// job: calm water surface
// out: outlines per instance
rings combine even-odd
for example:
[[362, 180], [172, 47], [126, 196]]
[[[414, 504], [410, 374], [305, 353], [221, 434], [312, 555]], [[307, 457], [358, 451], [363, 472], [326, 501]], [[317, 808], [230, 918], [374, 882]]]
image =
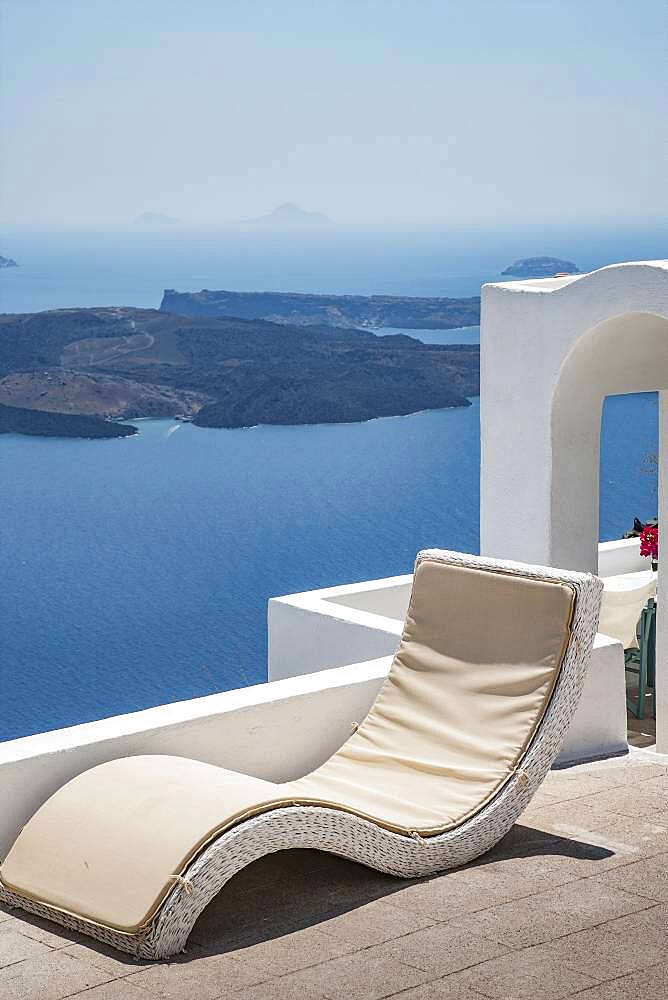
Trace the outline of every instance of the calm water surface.
[[[3, 580], [0, 656], [3, 694], [2, 737], [7, 738], [265, 680], [266, 648], [266, 600], [272, 595], [409, 572], [417, 549], [433, 546], [478, 550], [479, 407], [477, 399], [469, 409], [434, 411], [354, 425], [255, 428], [229, 431], [196, 428], [166, 420], [138, 422], [139, 436], [111, 441], [50, 440], [12, 436], [0, 438]], [[635, 513], [646, 518], [657, 511], [652, 479], [643, 472], [642, 455], [656, 444], [656, 397], [620, 397], [608, 401], [603, 441], [602, 538], [618, 537]]]
[[[0, 436], [0, 552], [4, 577], [0, 607], [0, 679], [3, 695], [0, 740], [265, 680], [266, 663], [266, 603], [269, 596], [410, 571], [416, 551], [426, 545], [478, 550], [479, 478], [479, 405], [338, 426], [264, 427], [230, 431], [197, 428], [168, 421], [140, 421], [138, 436], [109, 442]], [[474, 294], [518, 249], [511, 243], [484, 253], [473, 242], [462, 259], [435, 243], [397, 247], [336, 239], [317, 257], [305, 238], [286, 256], [269, 236], [219, 244], [209, 237], [185, 246], [174, 239], [142, 235], [101, 244], [22, 236], [0, 251], [21, 260], [23, 267], [0, 276], [1, 308], [10, 311], [97, 304], [158, 305], [162, 288], [232, 287], [428, 294]], [[601, 538], [619, 537], [636, 514], [644, 518], [656, 514], [656, 495], [642, 458], [657, 447], [657, 401], [654, 395], [615, 398], [606, 404], [602, 439]], [[419, 333], [429, 342], [477, 342], [480, 330]], [[631, 252], [590, 245], [583, 265], [634, 256]], [[564, 244], [546, 249], [567, 256]]]

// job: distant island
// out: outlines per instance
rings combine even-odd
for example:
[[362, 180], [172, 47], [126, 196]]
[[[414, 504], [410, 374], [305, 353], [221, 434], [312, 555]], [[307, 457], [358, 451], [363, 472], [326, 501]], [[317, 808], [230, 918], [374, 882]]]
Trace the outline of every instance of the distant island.
[[580, 273], [579, 269], [573, 262], [547, 256], [539, 256], [520, 259], [516, 260], [501, 273], [503, 276], [524, 277], [552, 277], [559, 273], [570, 274], [576, 274]]
[[449, 329], [480, 324], [480, 300], [478, 296], [466, 298], [423, 298], [390, 296], [324, 295], [274, 292], [244, 292], [203, 290], [199, 292], [181, 292], [167, 288], [162, 296], [161, 311], [193, 316], [220, 317], [229, 316], [302, 326], [327, 325], [348, 328]]
[[306, 211], [295, 204], [290, 202], [285, 202], [269, 213], [255, 218], [243, 220], [247, 224], [274, 225], [326, 225], [331, 224], [332, 220], [322, 213]]
[[2, 256], [0, 256], [0, 268], [12, 268], [20, 266], [14, 259]]
[[428, 409], [471, 405], [469, 398], [479, 393], [479, 350], [477, 345], [428, 345], [405, 335], [377, 336], [368, 331], [334, 327], [279, 324], [256, 319], [191, 317], [151, 309], [105, 307], [96, 309], [64, 309], [38, 313], [0, 315], [0, 431], [84, 437], [126, 436], [135, 430], [116, 421], [141, 416], [177, 416], [204, 427], [241, 427], [259, 424], [295, 424], [352, 422]]
[[134, 220], [134, 225], [175, 225], [180, 223], [180, 219], [157, 212], [149, 212], [140, 213]]
[[98, 417], [84, 416], [28, 409], [0, 404], [0, 434], [16, 433], [34, 436], [87, 438], [92, 439], [126, 437], [137, 433], [137, 429], [132, 426], [111, 422]]

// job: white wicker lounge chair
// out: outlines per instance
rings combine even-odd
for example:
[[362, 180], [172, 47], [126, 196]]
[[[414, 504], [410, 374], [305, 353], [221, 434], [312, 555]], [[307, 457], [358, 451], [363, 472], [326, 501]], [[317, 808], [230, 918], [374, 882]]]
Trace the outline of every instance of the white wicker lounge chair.
[[25, 825], [0, 870], [0, 901], [52, 919], [143, 958], [164, 958], [182, 950], [197, 916], [235, 873], [265, 854], [289, 848], [319, 848], [402, 877], [425, 875], [466, 863], [488, 850], [508, 831], [539, 786], [559, 750], [579, 699], [597, 625], [602, 583], [594, 576], [432, 550], [419, 553], [404, 632], [388, 678], [366, 719], [343, 747], [309, 776], [280, 785], [181, 757], [149, 756], [112, 760], [75, 777], [49, 799]]

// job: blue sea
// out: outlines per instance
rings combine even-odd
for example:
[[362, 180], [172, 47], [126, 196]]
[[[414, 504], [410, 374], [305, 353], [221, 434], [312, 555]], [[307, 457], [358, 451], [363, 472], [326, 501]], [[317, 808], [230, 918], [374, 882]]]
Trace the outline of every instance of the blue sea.
[[[262, 681], [266, 676], [266, 603], [269, 596], [410, 571], [416, 551], [426, 545], [478, 550], [479, 406], [476, 398], [470, 407], [333, 426], [202, 429], [168, 420], [138, 420], [139, 435], [109, 442], [0, 436], [0, 554], [2, 561], [0, 671], [3, 695], [0, 740]], [[576, 260], [583, 270], [618, 260], [663, 256], [659, 234], [636, 232], [598, 235], [473, 233], [320, 231], [264, 231], [236, 228], [192, 232], [175, 229], [5, 234], [0, 252], [19, 260], [21, 267], [0, 273], [0, 310], [13, 312], [81, 305], [158, 306], [163, 288], [220, 288], [431, 295], [472, 295], [515, 257], [544, 252]], [[656, 487], [642, 457], [657, 450], [657, 399], [650, 394], [608, 399], [604, 411], [601, 470], [601, 538], [619, 537], [636, 515], [646, 518], [656, 514]], [[432, 342], [477, 342], [478, 327], [411, 334]]]

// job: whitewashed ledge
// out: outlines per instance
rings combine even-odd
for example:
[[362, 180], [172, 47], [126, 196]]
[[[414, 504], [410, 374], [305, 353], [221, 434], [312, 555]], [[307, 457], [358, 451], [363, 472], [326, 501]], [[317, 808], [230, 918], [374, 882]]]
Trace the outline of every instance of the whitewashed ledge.
[[274, 781], [289, 780], [308, 772], [328, 758], [350, 736], [351, 724], [366, 715], [389, 668], [391, 657], [270, 683], [265, 683], [0, 743], [0, 859], [4, 856], [22, 825], [38, 806], [65, 781], [90, 767], [111, 759], [136, 754], [172, 754], [186, 756]]
[[[122, 756], [149, 753], [183, 755], [275, 781], [291, 780], [319, 765], [349, 736], [352, 724], [364, 718], [385, 677], [399, 639], [410, 590], [411, 576], [402, 576], [274, 599], [269, 604], [269, 682], [5, 742], [0, 742], [0, 859], [23, 824], [41, 803], [65, 781], [91, 766]], [[557, 764], [563, 764], [624, 753], [627, 748], [622, 644], [599, 634], [583, 696]], [[611, 543], [601, 554], [607, 575], [640, 569], [636, 543]]]

